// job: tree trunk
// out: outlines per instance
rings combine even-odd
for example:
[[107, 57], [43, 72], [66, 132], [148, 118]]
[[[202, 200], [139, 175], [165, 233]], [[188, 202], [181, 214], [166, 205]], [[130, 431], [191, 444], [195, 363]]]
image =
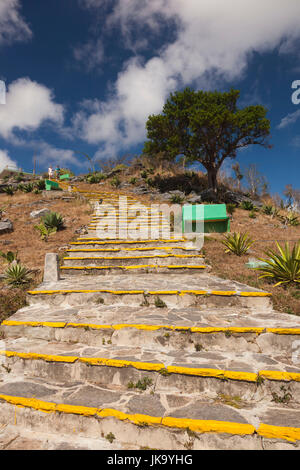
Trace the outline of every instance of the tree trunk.
[[213, 189], [215, 193], [216, 191], [217, 193], [217, 174], [218, 170], [216, 168], [210, 167], [212, 168], [207, 168], [208, 176], [208, 183], [209, 189]]

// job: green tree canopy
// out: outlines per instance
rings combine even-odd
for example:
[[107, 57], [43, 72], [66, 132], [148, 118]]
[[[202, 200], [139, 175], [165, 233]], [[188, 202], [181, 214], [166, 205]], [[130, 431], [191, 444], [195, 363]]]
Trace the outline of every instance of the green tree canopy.
[[164, 106], [161, 114], [149, 116], [146, 125], [148, 139], [145, 143], [143, 152], [154, 157], [158, 153], [163, 152], [166, 159], [174, 160], [178, 156], [184, 156], [187, 162], [200, 162], [207, 170], [209, 187], [217, 191], [217, 174], [222, 164], [226, 158], [235, 158], [238, 150], [251, 145], [259, 145], [267, 148], [270, 147], [267, 140], [270, 133], [270, 121], [266, 117], [267, 109], [262, 106], [248, 106], [242, 109], [236, 107], [240, 93], [237, 89], [226, 92], [194, 91], [187, 87], [184, 91], [171, 94]]

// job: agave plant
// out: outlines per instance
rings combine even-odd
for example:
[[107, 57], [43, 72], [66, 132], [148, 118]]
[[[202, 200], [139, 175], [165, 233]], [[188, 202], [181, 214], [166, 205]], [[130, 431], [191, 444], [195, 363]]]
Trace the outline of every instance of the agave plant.
[[42, 217], [41, 221], [44, 226], [48, 229], [56, 229], [56, 231], [62, 230], [64, 227], [64, 221], [62, 215], [59, 214], [55, 212], [50, 212], [46, 214], [46, 215]]
[[275, 281], [279, 281], [275, 285], [275, 287], [282, 284], [287, 284], [293, 282], [300, 283], [300, 240], [297, 244], [296, 243], [291, 251], [288, 242], [286, 242], [284, 247], [277, 242], [276, 243], [278, 249], [278, 253], [271, 249], [264, 252], [269, 257], [265, 259], [260, 258], [260, 260], [269, 265], [255, 268], [263, 273], [258, 278], [268, 278]]
[[9, 186], [3, 189], [3, 191], [8, 195], [13, 196], [15, 191], [13, 187], [11, 186]]
[[45, 241], [48, 241], [49, 236], [53, 233], [55, 233], [57, 232], [57, 228], [56, 227], [48, 228], [42, 223], [40, 224], [35, 226], [34, 228], [38, 231], [39, 231], [41, 239]]
[[264, 205], [262, 208], [262, 212], [267, 215], [272, 215], [273, 213], [274, 208], [273, 207], [272, 205]]
[[31, 272], [30, 270], [18, 263], [16, 264], [8, 267], [6, 271], [4, 273], [4, 279], [6, 283], [14, 287], [18, 287], [19, 286], [30, 282], [31, 280], [30, 274]]
[[240, 205], [241, 209], [245, 210], [250, 211], [254, 210], [255, 206], [254, 208], [253, 202], [245, 200], [247, 201], [243, 201]]
[[23, 187], [22, 191], [26, 193], [32, 192], [34, 188], [34, 185], [31, 183], [27, 183], [29, 184], [24, 184]]
[[118, 188], [121, 184], [121, 183], [120, 179], [117, 176], [113, 177], [113, 178], [110, 183], [112, 187]]
[[44, 190], [45, 190], [45, 180], [38, 180], [35, 184], [36, 188], [41, 191]]
[[228, 203], [227, 205], [226, 203], [226, 210], [228, 214], [232, 216], [236, 209], [236, 204], [232, 203]]
[[281, 214], [280, 219], [287, 227], [287, 225], [292, 226], [296, 226], [300, 225], [300, 223], [299, 219], [294, 213], [290, 212], [287, 213], [289, 214], [282, 216]]
[[226, 246], [227, 249], [224, 251], [227, 253], [231, 252], [238, 256], [241, 256], [247, 252], [254, 242], [248, 235], [247, 233], [236, 233], [236, 232], [232, 234], [234, 235], [227, 235], [224, 240], [221, 241], [222, 244]]

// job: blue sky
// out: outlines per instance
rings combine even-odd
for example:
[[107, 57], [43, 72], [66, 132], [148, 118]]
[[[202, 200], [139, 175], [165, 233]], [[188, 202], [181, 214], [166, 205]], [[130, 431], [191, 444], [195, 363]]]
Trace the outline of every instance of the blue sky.
[[[140, 153], [145, 139], [145, 123], [150, 114], [159, 113], [170, 92], [189, 86], [195, 89], [227, 90], [232, 87], [241, 90], [240, 105], [262, 104], [266, 106], [271, 123], [271, 150], [257, 147], [249, 148], [237, 156], [242, 169], [254, 162], [269, 181], [272, 192], [282, 192], [287, 183], [299, 189], [300, 159], [300, 104], [292, 103], [292, 83], [300, 78], [300, 4], [299, 0], [207, 0], [82, 0], [53, 0], [46, 2], [31, 0], [0, 0], [0, 79], [6, 83], [6, 104], [0, 104], [0, 169], [9, 163], [31, 172], [35, 155], [38, 171], [45, 171], [50, 163], [69, 167], [76, 173], [87, 171], [87, 160], [79, 152], [85, 152], [99, 162], [103, 158]], [[225, 164], [225, 170], [230, 175], [231, 160]]]

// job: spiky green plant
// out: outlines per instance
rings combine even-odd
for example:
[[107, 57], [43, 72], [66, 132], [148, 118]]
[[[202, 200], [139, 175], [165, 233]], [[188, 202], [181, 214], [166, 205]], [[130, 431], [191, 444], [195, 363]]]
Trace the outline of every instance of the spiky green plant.
[[121, 184], [121, 183], [120, 179], [116, 176], [114, 176], [111, 181], [110, 183], [112, 187], [118, 188]]
[[137, 181], [137, 178], [136, 177], [132, 177], [129, 182], [131, 183], [129, 184], [135, 185]]
[[265, 254], [269, 257], [265, 259], [261, 258], [258, 259], [269, 265], [255, 268], [257, 270], [261, 271], [259, 278], [267, 278], [274, 281], [278, 281], [275, 285], [275, 287], [283, 284], [296, 283], [300, 283], [300, 240], [291, 250], [287, 241], [283, 247], [277, 241], [276, 244], [278, 249], [278, 253], [271, 249], [266, 250]]
[[27, 183], [29, 184], [24, 184], [23, 187], [22, 191], [25, 193], [29, 193], [33, 191], [34, 187], [35, 186], [31, 183]]
[[45, 180], [38, 180], [35, 184], [36, 188], [41, 191], [44, 190], [45, 190]]
[[245, 210], [250, 211], [254, 210], [255, 206], [254, 208], [253, 202], [245, 200], [247, 201], [243, 201], [240, 205], [241, 209]]
[[227, 248], [225, 251], [227, 253], [231, 252], [238, 256], [241, 256], [246, 253], [250, 248], [254, 242], [248, 235], [247, 233], [237, 233], [235, 231], [232, 235], [230, 234], [224, 237], [226, 238], [220, 242]]
[[13, 187], [11, 186], [10, 186], [3, 188], [3, 191], [8, 195], [13, 196], [15, 191]]
[[262, 208], [262, 212], [266, 215], [272, 215], [273, 213], [274, 208], [273, 207], [272, 205], [264, 205]]
[[184, 199], [178, 194], [174, 194], [173, 196], [172, 194], [171, 201], [171, 202], [175, 204], [179, 204], [183, 203]]
[[280, 215], [280, 220], [287, 226], [296, 226], [300, 225], [300, 222], [298, 216], [292, 212], [288, 212], [288, 214], [286, 215]]
[[31, 272], [30, 270], [18, 263], [19, 264], [12, 265], [8, 267], [4, 273], [4, 279], [7, 284], [13, 287], [17, 287], [30, 282], [31, 280], [30, 274]]
[[249, 218], [254, 219], [257, 217], [255, 211], [253, 210], [251, 210], [249, 214]]
[[226, 210], [229, 215], [233, 215], [234, 211], [235, 213], [236, 208], [236, 204], [232, 203], [228, 203], [227, 205], [226, 203]]
[[49, 212], [42, 217], [41, 221], [44, 226], [48, 229], [56, 229], [56, 231], [62, 230], [64, 227], [64, 221], [62, 215], [55, 212]]
[[52, 234], [56, 233], [57, 231], [56, 227], [48, 228], [42, 223], [33, 227], [40, 233], [40, 238], [45, 241], [48, 241], [49, 236]]

